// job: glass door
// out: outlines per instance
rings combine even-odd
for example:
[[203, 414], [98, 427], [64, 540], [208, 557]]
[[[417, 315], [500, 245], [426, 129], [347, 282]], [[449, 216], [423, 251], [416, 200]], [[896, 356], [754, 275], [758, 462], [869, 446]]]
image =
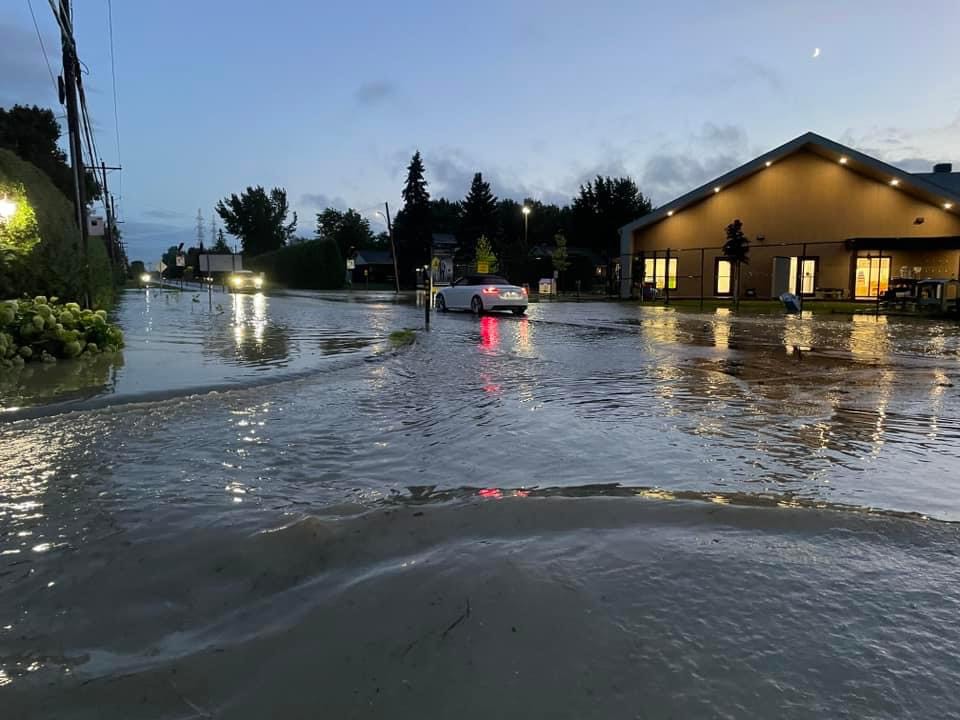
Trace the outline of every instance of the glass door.
[[[803, 258], [801, 269], [802, 274], [801, 279], [801, 295], [813, 295], [815, 291], [815, 283], [817, 260], [816, 258]], [[796, 295], [797, 274], [798, 264], [801, 258], [795, 257], [790, 257], [789, 284], [789, 292]]]
[[874, 299], [888, 289], [890, 273], [891, 258], [887, 256], [875, 256], [871, 257], [858, 257], [856, 262], [855, 299]]

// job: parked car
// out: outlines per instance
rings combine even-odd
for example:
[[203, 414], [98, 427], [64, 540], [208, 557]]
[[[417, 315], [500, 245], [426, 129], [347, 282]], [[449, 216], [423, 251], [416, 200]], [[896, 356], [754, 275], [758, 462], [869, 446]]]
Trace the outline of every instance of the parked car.
[[228, 279], [228, 289], [232, 292], [257, 291], [262, 290], [264, 283], [263, 276], [248, 270], [240, 270], [231, 273]]
[[494, 275], [472, 275], [460, 278], [438, 292], [436, 298], [436, 307], [441, 313], [451, 309], [468, 310], [478, 315], [488, 311], [501, 311], [508, 310], [517, 315], [525, 314], [528, 303], [528, 295], [526, 289], [512, 284], [502, 277]]

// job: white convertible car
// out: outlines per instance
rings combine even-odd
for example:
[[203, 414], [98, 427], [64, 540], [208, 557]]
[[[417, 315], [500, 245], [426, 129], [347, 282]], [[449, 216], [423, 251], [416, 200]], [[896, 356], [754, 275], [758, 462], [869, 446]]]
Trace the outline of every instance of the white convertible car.
[[450, 310], [469, 310], [477, 315], [489, 311], [499, 311], [508, 310], [517, 315], [524, 315], [528, 304], [528, 295], [526, 289], [511, 284], [502, 277], [491, 275], [473, 275], [461, 278], [439, 291], [436, 296], [436, 307], [441, 313]]

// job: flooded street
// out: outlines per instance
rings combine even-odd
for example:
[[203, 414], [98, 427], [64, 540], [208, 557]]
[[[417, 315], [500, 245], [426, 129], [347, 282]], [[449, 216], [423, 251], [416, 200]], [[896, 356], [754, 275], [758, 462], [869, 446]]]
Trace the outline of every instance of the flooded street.
[[391, 331], [422, 327], [423, 308], [384, 296], [293, 294], [273, 297], [129, 290], [115, 313], [128, 338], [121, 357], [32, 368], [0, 381], [0, 702], [4, 718], [519, 717], [960, 717], [960, 567], [957, 563], [960, 513], [960, 326], [868, 316], [749, 316], [610, 303], [531, 304], [527, 318], [438, 314], [410, 348], [392, 349]]

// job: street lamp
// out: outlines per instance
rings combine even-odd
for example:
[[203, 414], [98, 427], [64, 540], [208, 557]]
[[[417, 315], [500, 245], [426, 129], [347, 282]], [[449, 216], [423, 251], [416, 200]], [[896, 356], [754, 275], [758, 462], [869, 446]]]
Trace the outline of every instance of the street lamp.
[[393, 258], [393, 262], [395, 275], [395, 293], [399, 294], [400, 289], [399, 282], [399, 278], [396, 248], [389, 212], [389, 207], [387, 202], [384, 202], [386, 214], [382, 213], [376, 209], [375, 214], [385, 218], [391, 245], [391, 253]]
[[14, 214], [17, 208], [17, 204], [5, 196], [0, 199], [0, 220], [5, 221], [9, 220]]
[[524, 217], [524, 245], [527, 246], [528, 236], [528, 220], [531, 210], [529, 206], [524, 205], [522, 208], [522, 212]]

